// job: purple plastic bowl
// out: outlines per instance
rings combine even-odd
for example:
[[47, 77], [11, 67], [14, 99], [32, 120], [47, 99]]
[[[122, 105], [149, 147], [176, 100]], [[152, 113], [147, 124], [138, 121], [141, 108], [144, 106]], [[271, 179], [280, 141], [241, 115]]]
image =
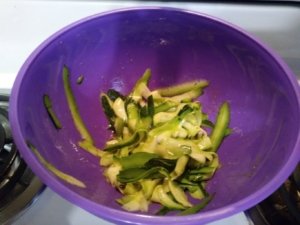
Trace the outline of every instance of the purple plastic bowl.
[[[136, 8], [110, 12], [89, 17], [71, 25], [56, 33], [39, 46], [25, 62], [18, 75], [13, 88], [10, 103], [10, 116], [14, 139], [23, 157], [35, 173], [53, 190], [69, 201], [98, 216], [115, 223], [158, 224], [202, 224], [225, 217], [244, 210], [258, 203], [277, 189], [291, 173], [300, 157], [299, 138], [300, 115], [299, 110], [299, 89], [295, 77], [280, 58], [262, 43], [237, 27], [209, 16], [183, 10], [167, 8]], [[231, 126], [234, 131], [223, 143], [219, 151], [222, 166], [208, 186], [209, 192], [216, 194], [214, 199], [205, 210], [197, 214], [188, 216], [154, 216], [150, 214], [130, 213], [122, 210], [114, 200], [120, 196], [105, 180], [97, 159], [75, 145], [80, 138], [73, 124], [64, 93], [62, 78], [62, 65], [68, 65], [71, 72], [71, 81], [82, 117], [98, 146], [102, 147], [110, 133], [107, 129], [107, 123], [99, 102], [99, 93], [112, 87], [127, 93], [147, 67], [152, 68], [153, 76], [150, 87], [160, 87], [205, 77], [211, 84], [200, 99], [203, 103], [203, 108], [213, 119], [220, 104], [224, 101], [229, 101], [232, 112]], [[61, 180], [45, 169], [26, 145], [25, 140], [30, 140], [44, 157], [56, 167], [84, 182], [88, 188], [78, 188]], [[43, 105], [42, 97], [46, 92], [53, 99], [53, 107], [63, 124], [63, 129], [57, 131], [51, 122]], [[76, 78], [83, 73], [85, 78], [81, 85], [76, 85]]]

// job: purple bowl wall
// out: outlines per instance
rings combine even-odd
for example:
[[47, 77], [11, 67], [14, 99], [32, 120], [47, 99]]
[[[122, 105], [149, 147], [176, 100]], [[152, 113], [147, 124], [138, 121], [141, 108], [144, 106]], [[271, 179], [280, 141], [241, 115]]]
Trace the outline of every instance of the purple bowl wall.
[[[299, 159], [299, 95], [296, 80], [282, 61], [273, 53], [258, 41], [237, 28], [206, 16], [174, 9], [149, 8], [125, 10], [94, 16], [76, 23], [53, 35], [34, 51], [20, 70], [12, 91], [10, 114], [14, 137], [22, 155], [33, 170], [48, 186], [73, 203], [101, 217], [117, 223], [126, 222], [153, 224], [202, 224], [247, 209], [272, 193], [287, 177], [292, 171]], [[229, 101], [233, 113], [230, 125], [235, 132], [225, 140], [219, 151], [222, 166], [209, 185], [209, 191], [217, 193], [215, 198], [204, 211], [196, 215], [184, 217], [154, 217], [125, 212], [113, 201], [119, 194], [104, 180], [98, 160], [78, 147], [77, 142], [80, 137], [73, 124], [64, 93], [62, 78], [62, 65], [70, 67], [72, 87], [83, 119], [96, 142], [97, 146], [102, 147], [110, 134], [107, 130], [107, 123], [99, 102], [99, 93], [112, 87], [127, 94], [136, 80], [148, 67], [152, 69], [153, 76], [150, 87], [161, 87], [195, 79], [204, 78], [210, 81], [210, 85], [200, 99], [203, 103], [203, 108], [214, 120], [217, 109], [222, 102]], [[42, 166], [25, 144], [25, 140], [30, 140], [45, 158], [59, 169], [81, 180], [88, 186], [84, 189], [75, 187], [55, 177]], [[55, 130], [43, 106], [42, 97], [46, 92], [53, 99], [53, 106], [63, 125], [63, 130]], [[76, 85], [76, 79], [82, 73], [85, 79], [81, 85]]]

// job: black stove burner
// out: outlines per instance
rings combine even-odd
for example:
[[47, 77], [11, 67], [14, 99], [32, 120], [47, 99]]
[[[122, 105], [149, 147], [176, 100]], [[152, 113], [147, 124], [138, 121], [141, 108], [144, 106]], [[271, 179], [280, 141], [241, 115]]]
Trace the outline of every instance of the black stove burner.
[[0, 199], [2, 199], [10, 190], [15, 184], [20, 177], [21, 177], [25, 170], [26, 166], [24, 162], [20, 157], [17, 152], [16, 148], [12, 140], [11, 132], [10, 128], [7, 108], [3, 107], [0, 107], [0, 132], [1, 136], [0, 155]]
[[8, 121], [8, 114], [7, 110], [8, 106], [9, 97], [5, 95], [0, 95], [0, 153], [3, 148], [4, 148], [4, 144], [8, 142], [11, 138], [11, 134]]
[[7, 108], [1, 108], [0, 106], [0, 198], [1, 196], [2, 190], [2, 186], [3, 186], [2, 182], [9, 174], [9, 178], [11, 178], [12, 174], [9, 170], [12, 168], [13, 164], [16, 159], [17, 155], [17, 151], [15, 146], [12, 142], [12, 139], [11, 132], [9, 124]]
[[29, 169], [20, 155], [15, 144], [14, 144], [9, 122], [8, 113], [8, 103], [9, 97], [5, 95], [0, 95], [0, 224], [5, 224], [10, 221], [18, 215], [33, 201], [37, 194], [41, 192], [44, 188], [44, 186], [34, 175], [30, 169]]
[[285, 224], [290, 225], [300, 225], [300, 191], [299, 187], [300, 179], [300, 163], [296, 168], [292, 175], [288, 178], [282, 186], [270, 196], [256, 206], [247, 211], [246, 213], [251, 219], [255, 225], [281, 225]]
[[3, 108], [0, 108], [0, 128], [1, 126], [4, 132], [4, 139], [6, 143], [8, 143], [12, 141], [12, 136], [10, 126], [9, 124], [8, 113], [7, 109]]
[[0, 151], [4, 148], [5, 140], [5, 131], [2, 125], [0, 123]]
[[15, 160], [17, 156], [17, 152], [16, 148], [14, 144], [8, 144], [3, 146], [0, 156], [0, 181], [4, 178], [5, 174], [7, 174], [12, 165]]
[[4, 175], [1, 179], [0, 182], [0, 199], [4, 198], [12, 189], [16, 184], [20, 178], [24, 174], [26, 167], [26, 165], [24, 161], [18, 156], [16, 156], [13, 161], [13, 162], [10, 166], [8, 171]]

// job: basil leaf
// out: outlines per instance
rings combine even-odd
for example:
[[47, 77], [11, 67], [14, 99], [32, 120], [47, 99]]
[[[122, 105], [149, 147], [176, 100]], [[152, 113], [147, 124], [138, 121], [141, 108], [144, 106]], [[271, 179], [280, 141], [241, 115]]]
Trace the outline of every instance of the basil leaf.
[[123, 170], [127, 169], [136, 168], [140, 168], [145, 166], [145, 163], [154, 158], [158, 158], [159, 156], [159, 155], [151, 153], [143, 152], [137, 152], [125, 157], [119, 158], [117, 159], [118, 161], [121, 165]]
[[140, 131], [136, 132], [130, 137], [124, 140], [118, 142], [118, 143], [107, 145], [104, 149], [104, 151], [114, 152], [119, 149], [124, 147], [134, 145], [132, 144], [137, 144], [141, 141], [142, 141], [146, 134], [145, 135], [145, 131]]
[[113, 128], [114, 124], [115, 114], [109, 103], [109, 101], [105, 95], [102, 95], [101, 98], [101, 102], [103, 110], [106, 116], [109, 121], [110, 124]]
[[174, 160], [170, 159], [158, 158], [153, 158], [149, 160], [145, 165], [146, 168], [158, 167], [162, 167], [166, 169], [169, 172], [173, 171], [176, 165], [177, 160], [176, 159]]
[[166, 173], [165, 168], [159, 167], [154, 167], [149, 169], [143, 168], [132, 168], [124, 170], [121, 170], [117, 176], [117, 180], [122, 183], [127, 183], [136, 182], [140, 180], [141, 179], [148, 179], [161, 178], [165, 176], [164, 174]]
[[117, 91], [113, 89], [109, 89], [107, 92], [107, 96], [113, 101], [114, 101], [118, 98], [121, 98], [123, 101], [125, 98], [125, 97]]

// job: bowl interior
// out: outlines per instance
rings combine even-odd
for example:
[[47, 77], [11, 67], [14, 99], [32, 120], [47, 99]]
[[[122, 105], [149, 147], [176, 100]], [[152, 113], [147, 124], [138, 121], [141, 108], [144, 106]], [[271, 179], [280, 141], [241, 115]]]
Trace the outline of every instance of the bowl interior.
[[[22, 155], [33, 170], [48, 185], [70, 200], [85, 208], [88, 201], [100, 204], [97, 215], [102, 215], [106, 208], [100, 205], [121, 209], [114, 199], [120, 195], [104, 180], [98, 159], [78, 147], [77, 143], [80, 138], [71, 117], [64, 92], [62, 77], [62, 66], [67, 65], [70, 69], [70, 79], [79, 110], [88, 129], [95, 140], [96, 147], [103, 147], [106, 140], [111, 135], [107, 128], [108, 123], [103, 113], [99, 100], [99, 94], [109, 88], [113, 88], [124, 93], [128, 93], [136, 80], [148, 67], [153, 71], [149, 87], [161, 87], [201, 78], [208, 79], [211, 83], [199, 100], [203, 103], [203, 109], [214, 121], [216, 112], [222, 102], [229, 101], [232, 111], [230, 126], [235, 131], [223, 143], [219, 151], [221, 168], [209, 184], [209, 192], [216, 194], [214, 199], [205, 210], [215, 210], [232, 205], [258, 192], [268, 184], [273, 183], [276, 189], [280, 183], [273, 180], [290, 159], [291, 155], [295, 156], [295, 146], [299, 130], [299, 106], [293, 85], [284, 68], [276, 61], [272, 55], [257, 42], [236, 29], [208, 17], [171, 9], [160, 10], [156, 9], [146, 10], [127, 10], [95, 17], [80, 22], [54, 35], [39, 47], [26, 62], [20, 72], [13, 90], [11, 115], [14, 125], [13, 130]], [[87, 188], [79, 188], [64, 182], [43, 168], [30, 150], [25, 144], [25, 140], [30, 140], [37, 148], [43, 157], [57, 168], [77, 178], [86, 184]], [[43, 105], [42, 96], [47, 93], [52, 99], [53, 107], [64, 127], [58, 131], [54, 128]], [[79, 75], [85, 76], [81, 85], [75, 84]], [[242, 207], [250, 207], [253, 202], [247, 201]], [[80, 203], [83, 198], [87, 199], [85, 205]], [[267, 196], [258, 195], [259, 199]]]

